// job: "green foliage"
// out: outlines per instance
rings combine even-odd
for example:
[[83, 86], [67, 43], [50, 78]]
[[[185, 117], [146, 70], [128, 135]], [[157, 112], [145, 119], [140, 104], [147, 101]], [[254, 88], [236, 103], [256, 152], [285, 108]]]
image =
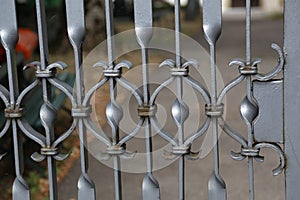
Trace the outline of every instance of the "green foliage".
[[31, 196], [33, 197], [37, 195], [39, 191], [39, 184], [38, 182], [40, 178], [40, 174], [35, 171], [30, 171], [28, 175], [27, 180], [26, 180], [30, 187], [31, 192]]

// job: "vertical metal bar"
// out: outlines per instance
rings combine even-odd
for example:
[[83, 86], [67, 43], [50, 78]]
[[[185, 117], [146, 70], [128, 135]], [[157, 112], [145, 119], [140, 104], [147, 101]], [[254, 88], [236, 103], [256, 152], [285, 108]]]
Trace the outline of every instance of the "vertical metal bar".
[[[48, 47], [47, 32], [46, 17], [44, 0], [36, 0], [36, 8], [37, 18], [38, 32], [39, 40], [40, 54], [41, 70], [45, 70], [47, 68], [49, 59], [48, 58]], [[49, 185], [49, 195], [51, 200], [56, 200], [58, 199], [57, 190], [57, 184], [56, 163], [55, 159], [51, 156], [47, 156], [48, 175]], [[51, 88], [46, 78], [43, 78], [42, 81], [43, 95], [43, 99], [45, 103], [44, 105], [48, 103], [51, 99]], [[53, 127], [49, 127], [53, 130], [48, 132], [50, 133], [46, 135], [46, 143], [47, 147], [50, 147], [55, 138]]]
[[[114, 57], [114, 53], [115, 49], [113, 37], [114, 31], [113, 10], [113, 4], [112, 0], [105, 0], [106, 25], [107, 42], [108, 64], [108, 69], [113, 69], [115, 64], [114, 63], [115, 58]], [[114, 177], [115, 195], [115, 199], [118, 200], [122, 200], [122, 190], [120, 165], [121, 165], [119, 156], [113, 156], [114, 170]], [[110, 78], [110, 100], [112, 104], [114, 104], [116, 100], [117, 91], [116, 90], [116, 81], [114, 78]], [[119, 141], [119, 131], [118, 124], [116, 127], [112, 127], [112, 138], [113, 144], [111, 145], [116, 145]]]
[[[211, 103], [212, 111], [215, 111], [217, 106], [217, 92], [216, 63], [216, 43], [221, 33], [222, 27], [222, 9], [220, 0], [203, 0], [203, 27], [206, 39], [210, 46], [211, 80]], [[213, 200], [218, 200], [223, 199], [225, 200], [227, 197], [226, 185], [219, 172], [219, 155], [218, 132], [218, 127], [217, 116], [210, 116], [212, 124], [212, 130], [214, 150], [214, 168], [213, 173], [210, 178], [208, 185], [208, 199]]]
[[[16, 100], [19, 94], [18, 82], [17, 71], [17, 67], [15, 61], [15, 50], [14, 50], [18, 40], [18, 34], [17, 21], [16, 14], [15, 1], [7, 0], [1, 1], [0, 13], [1, 17], [0, 22], [0, 31], [1, 41], [6, 52], [6, 57], [9, 87], [10, 97], [10, 108], [6, 108], [14, 112], [17, 112]], [[14, 154], [15, 168], [16, 178], [13, 185], [13, 199], [16, 200], [22, 200], [20, 199], [29, 200], [30, 196], [29, 188], [23, 177], [24, 166], [23, 155], [23, 149], [21, 137], [18, 132], [17, 126], [16, 119], [12, 118], [12, 133], [14, 150]]]
[[[251, 12], [251, 0], [246, 0], [246, 65], [250, 65], [251, 61]], [[250, 200], [254, 200], [254, 176], [253, 161], [253, 157], [248, 157], [248, 161], [249, 189]], [[251, 147], [253, 146], [253, 133], [252, 122], [248, 122], [247, 124], [248, 140], [248, 146]], [[252, 80], [251, 76], [246, 77], [247, 83], [247, 97], [250, 101], [253, 99], [252, 94]]]
[[250, 64], [251, 60], [251, 0], [246, 0], [246, 63], [249, 64]]
[[[148, 105], [149, 101], [149, 84], [148, 86], [149, 81], [149, 77], [148, 62], [148, 49], [144, 46], [142, 46], [142, 65], [143, 87], [144, 103], [146, 105]], [[146, 122], [147, 124], [149, 120], [146, 120]]]
[[175, 6], [175, 39], [176, 47], [175, 45], [176, 51], [176, 67], [179, 68], [180, 68], [182, 63], [181, 62], [181, 39], [180, 35], [181, 27], [181, 19], [180, 8], [180, 0], [175, 0], [174, 6]]
[[299, 35], [300, 31], [300, 0], [285, 0], [284, 31], [284, 47], [286, 56], [286, 60], [284, 72], [284, 122], [285, 144], [285, 152], [287, 156], [286, 183], [286, 199], [291, 200], [298, 199], [300, 195], [299, 184], [300, 186], [300, 167], [299, 163], [300, 157], [300, 139], [299, 135], [300, 125], [299, 123], [300, 119], [300, 114], [299, 110], [300, 106], [300, 97], [299, 99], [300, 91], [299, 82], [300, 72], [299, 68], [300, 58], [300, 39]]
[[[75, 60], [76, 82], [76, 100], [77, 104], [77, 108], [82, 108], [82, 106], [84, 95], [84, 87], [82, 63], [82, 44], [84, 40], [85, 34], [84, 8], [84, 0], [66, 0], [67, 25], [68, 27], [68, 35], [74, 51]], [[85, 199], [90, 200], [94, 200], [96, 197], [94, 182], [92, 180], [88, 175], [88, 153], [85, 145], [87, 145], [86, 129], [83, 123], [83, 119], [79, 117], [77, 128], [80, 139], [80, 157], [81, 171], [81, 175], [78, 181], [78, 199], [81, 200]]]
[[115, 195], [115, 199], [118, 200], [122, 200], [122, 184], [121, 177], [120, 164], [121, 166], [120, 162], [120, 158], [119, 156], [115, 156], [113, 157], [114, 169], [114, 179]]
[[112, 0], [105, 0], [105, 6], [106, 22], [107, 44], [108, 61], [109, 69], [112, 69], [114, 66], [113, 61], [114, 63], [114, 42], [112, 38], [114, 34], [114, 30], [113, 13], [113, 4]]
[[[143, 95], [143, 103], [145, 108], [149, 107], [149, 102], [150, 98], [149, 91], [149, 83], [148, 60], [148, 51], [147, 47], [152, 37], [153, 32], [152, 28], [153, 24], [152, 7], [152, 1], [146, 0], [134, 0], [134, 7], [135, 29], [136, 37], [142, 51], [142, 61]], [[152, 174], [153, 169], [152, 148], [152, 139], [150, 117], [145, 115], [145, 120], [144, 124], [145, 130], [146, 154], [146, 159], [147, 173], [144, 177], [143, 182], [143, 200], [154, 200], [160, 199], [160, 194], [159, 185], [157, 181]]]
[[[152, 147], [152, 139], [151, 128], [150, 119], [148, 116], [145, 120], [145, 128], [146, 148], [147, 157], [146, 155], [147, 170], [147, 173], [151, 176], [150, 174], [152, 173], [153, 169]], [[144, 105], [148, 105], [149, 99], [149, 87], [148, 83], [149, 78], [148, 63], [148, 50], [144, 47], [142, 47], [142, 64], [143, 84], [143, 89], [144, 101]]]
[[[248, 156], [248, 164], [249, 182], [249, 193], [250, 197], [249, 198], [250, 200], [254, 200], [255, 196], [254, 195], [254, 176], [253, 161], [253, 157]], [[253, 126], [251, 121], [247, 121], [249, 122], [246, 122], [247, 127], [248, 139], [248, 146], [250, 149], [253, 145]], [[249, 101], [253, 104], [255, 104], [255, 102], [252, 102], [253, 97], [252, 96], [252, 80], [251, 76], [249, 76], [246, 78], [247, 84], [247, 97]]]
[[[36, 0], [36, 4], [37, 22], [38, 28], [39, 42], [40, 58], [41, 66], [41, 70], [45, 70], [47, 66], [49, 61], [48, 44], [48, 38], [46, 20], [46, 16], [45, 9], [44, 0]], [[49, 90], [49, 84], [47, 84], [47, 80], [43, 78], [42, 82], [43, 94], [43, 98], [45, 102], [49, 100], [50, 97], [51, 99], [51, 93], [50, 95], [51, 90]]]
[[180, 156], [178, 160], [178, 171], [179, 183], [178, 188], [179, 186], [178, 199], [180, 200], [184, 200], [185, 198], [185, 161], [184, 156]]
[[[175, 0], [174, 7], [175, 5], [175, 13], [174, 11], [175, 19], [175, 38], [176, 58], [176, 66], [177, 68], [181, 68], [182, 63], [181, 54], [181, 36], [180, 38], [181, 25], [180, 4], [180, 0]], [[184, 169], [185, 171], [185, 162], [184, 155], [181, 155], [178, 160], [178, 182], [179, 180], [178, 187], [178, 198], [179, 200], [183, 200], [185, 196], [185, 174]], [[182, 78], [183, 77], [180, 76], [176, 77], [177, 85], [177, 98], [179, 102], [183, 101], [182, 97], [183, 95], [183, 85]], [[178, 138], [179, 146], [183, 144], [184, 138], [184, 124], [181, 124], [178, 128]]]
[[[216, 69], [216, 58], [215, 54], [216, 54], [215, 46], [213, 45], [210, 46], [211, 60], [211, 82], [212, 80], [211, 87], [211, 99], [212, 105], [216, 107], [217, 93], [217, 88]], [[214, 142], [214, 170], [217, 176], [219, 176], [219, 159], [218, 136], [218, 132], [217, 119], [214, 117], [213, 116], [212, 121], [213, 140]]]

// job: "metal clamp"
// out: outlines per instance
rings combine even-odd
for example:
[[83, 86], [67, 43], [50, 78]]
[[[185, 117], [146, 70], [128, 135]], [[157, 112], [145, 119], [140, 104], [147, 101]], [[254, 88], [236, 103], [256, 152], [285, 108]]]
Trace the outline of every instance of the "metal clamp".
[[41, 147], [40, 153], [41, 155], [46, 156], [54, 156], [59, 154], [59, 149], [57, 148], [47, 147], [43, 147], [42, 149]]
[[191, 146], [181, 145], [179, 146], [173, 146], [172, 151], [173, 154], [178, 155], [182, 155], [189, 154], [191, 149]]
[[260, 149], [250, 148], [242, 148], [241, 151], [241, 155], [248, 157], [259, 157]]
[[126, 144], [121, 144], [123, 145], [117, 144], [116, 145], [112, 145], [107, 147], [105, 153], [100, 153], [98, 157], [100, 160], [107, 161], [113, 156], [119, 156], [120, 158], [127, 159], [131, 159], [135, 156], [136, 152], [131, 152], [126, 150]]
[[242, 75], [256, 75], [258, 70], [257, 67], [257, 65], [252, 65], [254, 66], [248, 65], [246, 66], [239, 66], [239, 73]]
[[155, 105], [150, 106], [146, 105], [142, 106], [139, 106], [138, 109], [138, 115], [141, 117], [150, 117], [155, 115], [157, 111], [157, 106]]
[[35, 73], [35, 76], [38, 78], [49, 78], [53, 77], [56, 73], [56, 70], [50, 70], [48, 69], [42, 70], [38, 68], [37, 69]]
[[121, 70], [117, 69], [106, 69], [103, 71], [103, 75], [106, 77], [120, 77], [121, 75]]
[[106, 152], [107, 154], [112, 155], [121, 155], [125, 153], [126, 149], [126, 145], [124, 144], [122, 145], [114, 145], [107, 147]]
[[5, 109], [5, 117], [8, 118], [12, 119], [13, 118], [21, 118], [23, 115], [23, 109], [21, 108], [11, 109], [13, 108], [9, 108]]
[[170, 71], [172, 76], [188, 76], [189, 69], [187, 68], [171, 68]]
[[241, 151], [238, 153], [233, 152], [232, 150], [231, 155], [231, 156], [234, 160], [241, 161], [248, 157], [248, 158], [251, 157], [255, 159], [255, 160], [259, 162], [263, 162], [264, 161], [264, 157], [259, 155], [260, 153], [260, 148], [258, 148], [255, 146], [251, 147], [241, 147]]
[[90, 115], [92, 111], [91, 107], [89, 105], [89, 107], [73, 108], [72, 111], [72, 116], [75, 117], [79, 118], [83, 117], [87, 117], [90, 116]]
[[207, 116], [214, 117], [221, 117], [223, 115], [224, 109], [224, 104], [222, 104], [215, 106], [210, 105], [212, 104], [207, 104], [205, 107], [205, 112]]
[[165, 150], [163, 156], [168, 160], [172, 160], [178, 157], [179, 156], [185, 156], [187, 159], [192, 160], [198, 160], [200, 157], [200, 152], [192, 152], [191, 150], [191, 146], [189, 145], [179, 145], [177, 146], [173, 146], [171, 152]]

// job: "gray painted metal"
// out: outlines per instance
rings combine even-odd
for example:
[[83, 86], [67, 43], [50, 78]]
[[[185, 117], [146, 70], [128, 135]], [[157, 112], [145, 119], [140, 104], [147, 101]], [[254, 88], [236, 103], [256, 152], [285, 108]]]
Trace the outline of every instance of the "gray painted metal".
[[[132, 139], [144, 126], [145, 133], [147, 170], [142, 185], [143, 200], [160, 199], [159, 182], [153, 177], [152, 140], [151, 125], [161, 138], [172, 144], [172, 151], [164, 153], [166, 159], [178, 159], [178, 199], [185, 200], [185, 159], [195, 160], [199, 159], [199, 152], [191, 152], [191, 146], [195, 140], [206, 133], [211, 124], [213, 131], [214, 153], [214, 165], [213, 172], [208, 184], [209, 193], [208, 199], [213, 200], [227, 199], [226, 185], [219, 172], [218, 125], [231, 137], [241, 145], [241, 149], [239, 153], [232, 152], [231, 157], [236, 160], [248, 159], [249, 187], [250, 199], [254, 200], [254, 174], [253, 161], [263, 162], [263, 158], [260, 154], [261, 148], [268, 148], [276, 152], [280, 159], [279, 166], [272, 171], [275, 176], [284, 170], [288, 161], [288, 166], [286, 173], [286, 199], [296, 199], [300, 196], [298, 187], [300, 166], [298, 162], [299, 148], [300, 141], [298, 135], [300, 115], [298, 111], [300, 105], [300, 101], [297, 97], [300, 92], [297, 82], [300, 76], [298, 68], [300, 49], [300, 41], [299, 37], [300, 27], [300, 2], [296, 0], [286, 0], [285, 11], [285, 45], [286, 61], [283, 87], [282, 80], [273, 80], [281, 71], [284, 65], [284, 55], [279, 45], [273, 44], [272, 48], [278, 53], [278, 65], [270, 72], [266, 74], [257, 73], [260, 60], [253, 60], [251, 56], [251, 0], [246, 0], [246, 60], [239, 59], [234, 60], [229, 64], [238, 66], [240, 75], [226, 85], [219, 94], [217, 90], [216, 67], [216, 43], [221, 33], [222, 17], [220, 0], [203, 0], [203, 27], [206, 38], [210, 46], [211, 64], [211, 92], [189, 75], [188, 67], [198, 67], [197, 61], [191, 60], [183, 63], [181, 58], [180, 17], [180, 0], [175, 0], [174, 12], [175, 18], [175, 46], [176, 56], [175, 60], [167, 59], [161, 63], [160, 67], [167, 65], [170, 69], [170, 76], [150, 95], [149, 86], [148, 46], [152, 37], [153, 31], [152, 0], [134, 0], [135, 30], [137, 41], [141, 47], [143, 88], [139, 89], [129, 81], [122, 77], [122, 67], [131, 68], [131, 62], [125, 61], [116, 64], [114, 53], [115, 47], [113, 39], [114, 31], [112, 0], [105, 0], [106, 27], [107, 41], [107, 61], [99, 61], [93, 67], [104, 67], [102, 79], [85, 93], [82, 66], [82, 46], [85, 34], [84, 11], [83, 0], [66, 0], [66, 5], [68, 36], [74, 50], [74, 54], [76, 77], [76, 90], [55, 77], [56, 67], [63, 70], [67, 66], [62, 62], [48, 63], [48, 48], [44, 0], [36, 0], [37, 23], [40, 46], [40, 62], [32, 62], [24, 68], [35, 66], [36, 79], [19, 94], [14, 54], [14, 49], [17, 39], [17, 26], [14, 0], [3, 0], [0, 9], [0, 31], [1, 41], [6, 51], [9, 83], [9, 89], [0, 85], [0, 97], [6, 106], [5, 113], [7, 121], [0, 135], [1, 137], [12, 127], [16, 176], [13, 188], [13, 199], [29, 199], [29, 188], [22, 176], [23, 172], [22, 147], [19, 137], [23, 134], [40, 145], [41, 150], [30, 157], [37, 162], [47, 160], [50, 200], [58, 200], [55, 161], [62, 161], [70, 155], [61, 153], [58, 147], [72, 132], [76, 127], [80, 136], [81, 172], [78, 182], [78, 199], [95, 199], [95, 186], [88, 174], [88, 160], [86, 146], [87, 131], [106, 146], [105, 152], [100, 153], [99, 159], [106, 160], [112, 159], [114, 170], [114, 183], [115, 199], [122, 200], [121, 159], [131, 159], [136, 154], [126, 150], [126, 143]], [[247, 138], [230, 127], [223, 117], [223, 99], [228, 92], [244, 81], [246, 82], [245, 99], [241, 102], [240, 111], [241, 116], [247, 127]], [[123, 111], [117, 100], [117, 88], [119, 84], [132, 93], [138, 104], [139, 121], [134, 129], [121, 139], [119, 133], [119, 124], [123, 116]], [[205, 102], [206, 119], [202, 126], [191, 134], [184, 132], [185, 122], [189, 115], [189, 106], [183, 101], [184, 83], [198, 92]], [[55, 138], [53, 122], [58, 114], [51, 103], [51, 87], [61, 90], [71, 100], [73, 123], [60, 137]], [[45, 131], [45, 135], [34, 130], [23, 117], [20, 106], [25, 96], [41, 82], [44, 103], [40, 110], [40, 118]], [[178, 134], [168, 132], [161, 127], [156, 115], [156, 99], [162, 90], [175, 81], [177, 87], [175, 100], [171, 103], [171, 115], [176, 125]], [[112, 132], [107, 133], [96, 127], [90, 117], [91, 111], [90, 100], [97, 90], [106, 83], [110, 86], [110, 100], [106, 107], [106, 117]], [[280, 143], [284, 143], [286, 156], [281, 148]], [[270, 116], [276, 116], [276, 122], [272, 121]], [[11, 20], [6, 20], [9, 15]]]
[[[148, 0], [134, 0], [134, 12], [135, 26], [135, 30], [137, 41], [141, 47], [142, 51], [142, 66], [143, 88], [143, 106], [145, 109], [150, 108], [149, 102], [150, 98], [149, 89], [149, 81], [148, 58], [148, 50], [147, 48], [150, 41], [153, 33], [152, 28], [153, 19], [152, 14], [152, 2]], [[147, 157], [146, 155], [147, 172], [143, 180], [142, 186], [143, 200], [156, 200], [160, 199], [160, 190], [158, 181], [155, 178], [152, 173], [153, 169], [152, 148], [152, 138], [150, 117], [145, 115], [145, 131], [146, 149]]]
[[299, 65], [300, 59], [300, 39], [299, 35], [300, 27], [300, 2], [297, 0], [285, 0], [284, 35], [284, 46], [286, 57], [286, 61], [284, 73], [284, 119], [285, 147], [285, 151], [287, 159], [286, 180], [286, 199], [289, 200], [299, 199], [300, 191], [298, 186], [300, 181], [299, 177], [300, 167], [299, 163], [300, 147], [299, 148], [300, 141], [299, 132], [300, 126], [299, 122], [300, 118], [299, 105], [300, 107], [300, 97], [299, 99], [300, 89], [299, 85], [300, 77]]
[[[76, 100], [77, 104], [75, 109], [81, 109], [84, 96], [83, 74], [82, 63], [82, 45], [84, 40], [85, 34], [84, 9], [84, 5], [82, 0], [66, 0], [66, 8], [68, 32], [69, 39], [74, 51], [75, 66], [76, 72]], [[80, 139], [80, 153], [81, 175], [78, 181], [77, 188], [78, 186], [78, 200], [92, 200], [96, 198], [96, 194], [94, 182], [89, 176], [87, 172], [88, 170], [88, 154], [85, 145], [87, 145], [86, 138], [86, 128], [84, 127], [83, 120], [79, 118], [77, 123], [77, 128]]]
[[283, 143], [283, 80], [275, 80], [267, 82], [254, 81], [253, 86], [253, 95], [256, 101], [259, 108], [259, 112], [257, 117], [254, 123], [254, 134], [256, 142], [262, 142], [267, 141], [277, 143]]
[[[6, 0], [1, 2], [0, 13], [6, 17], [1, 17], [0, 22], [0, 30], [1, 42], [5, 49], [7, 61], [7, 67], [9, 86], [9, 91], [2, 87], [1, 91], [5, 96], [6, 104], [6, 108], [5, 112], [10, 113], [16, 113], [17, 116], [21, 114], [19, 106], [16, 103], [19, 93], [17, 71], [17, 67], [15, 61], [15, 54], [14, 50], [16, 46], [18, 38], [18, 34], [16, 17], [16, 13], [15, 2], [10, 0]], [[16, 178], [15, 178], [12, 191], [13, 195], [13, 200], [30, 199], [30, 191], [28, 186], [26, 182], [23, 177], [24, 166], [23, 165], [23, 152], [22, 141], [21, 137], [18, 133], [16, 118], [13, 116], [8, 115], [7, 125], [12, 127], [12, 134], [14, 150], [14, 157]], [[5, 127], [3, 132], [0, 134], [1, 136], [7, 131]]]
[[[221, 0], [203, 0], [203, 27], [206, 39], [210, 46], [211, 78], [211, 112], [215, 112], [217, 109], [217, 107], [223, 107], [223, 105], [217, 105], [217, 89], [216, 66], [216, 43], [221, 33], [222, 27], [222, 15]], [[208, 200], [225, 200], [227, 197], [226, 185], [225, 182], [221, 176], [219, 170], [219, 151], [218, 136], [219, 138], [218, 129], [218, 117], [222, 115], [220, 112], [220, 115], [209, 115], [212, 119], [213, 142], [214, 148], [214, 169], [208, 183]]]
[[[232, 88], [237, 84], [239, 84], [242, 80], [246, 79], [246, 95], [240, 106], [240, 112], [241, 116], [245, 123], [247, 128], [247, 139], [244, 139], [241, 135], [232, 130], [229, 126], [224, 123], [223, 127], [225, 132], [229, 133], [229, 136], [234, 137], [232, 138], [241, 143], [241, 152], [239, 153], [232, 152], [232, 158], [236, 160], [243, 160], [248, 157], [249, 194], [249, 200], [255, 200], [254, 181], [254, 160], [259, 162], [263, 162], [263, 158], [260, 154], [260, 148], [269, 148], [273, 150], [279, 154], [280, 159], [280, 163], [278, 167], [273, 170], [273, 175], [277, 175], [283, 171], [285, 165], [285, 161], [284, 154], [281, 148], [278, 144], [269, 142], [271, 141], [258, 142], [255, 137], [254, 130], [254, 122], [257, 117], [259, 109], [257, 102], [253, 95], [253, 80], [258, 79], [256, 80], [266, 81], [270, 80], [278, 75], [281, 70], [283, 66], [284, 61], [283, 54], [281, 50], [277, 45], [273, 44], [272, 48], [278, 51], [279, 56], [278, 61], [278, 65], [270, 73], [262, 75], [258, 73], [258, 64], [262, 61], [259, 59], [253, 60], [251, 56], [251, 0], [247, 0], [246, 3], [246, 60], [238, 59], [233, 61], [228, 65], [237, 65], [241, 76], [228, 85], [228, 89]], [[223, 93], [222, 91], [220, 97], [222, 97], [226, 92], [226, 86]], [[266, 82], [261, 84], [268, 84]]]

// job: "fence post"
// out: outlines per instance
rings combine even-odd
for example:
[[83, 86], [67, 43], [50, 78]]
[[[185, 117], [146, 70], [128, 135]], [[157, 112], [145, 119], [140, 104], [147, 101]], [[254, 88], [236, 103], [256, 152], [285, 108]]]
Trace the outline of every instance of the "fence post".
[[284, 33], [284, 42], [286, 57], [286, 61], [284, 73], [284, 122], [285, 144], [285, 150], [287, 159], [286, 180], [286, 199], [291, 200], [298, 199], [300, 195], [299, 185], [300, 183], [300, 134], [299, 130], [300, 128], [300, 97], [299, 99], [300, 91], [300, 70], [299, 66], [300, 60], [300, 12], [300, 1], [296, 0], [285, 0]]

